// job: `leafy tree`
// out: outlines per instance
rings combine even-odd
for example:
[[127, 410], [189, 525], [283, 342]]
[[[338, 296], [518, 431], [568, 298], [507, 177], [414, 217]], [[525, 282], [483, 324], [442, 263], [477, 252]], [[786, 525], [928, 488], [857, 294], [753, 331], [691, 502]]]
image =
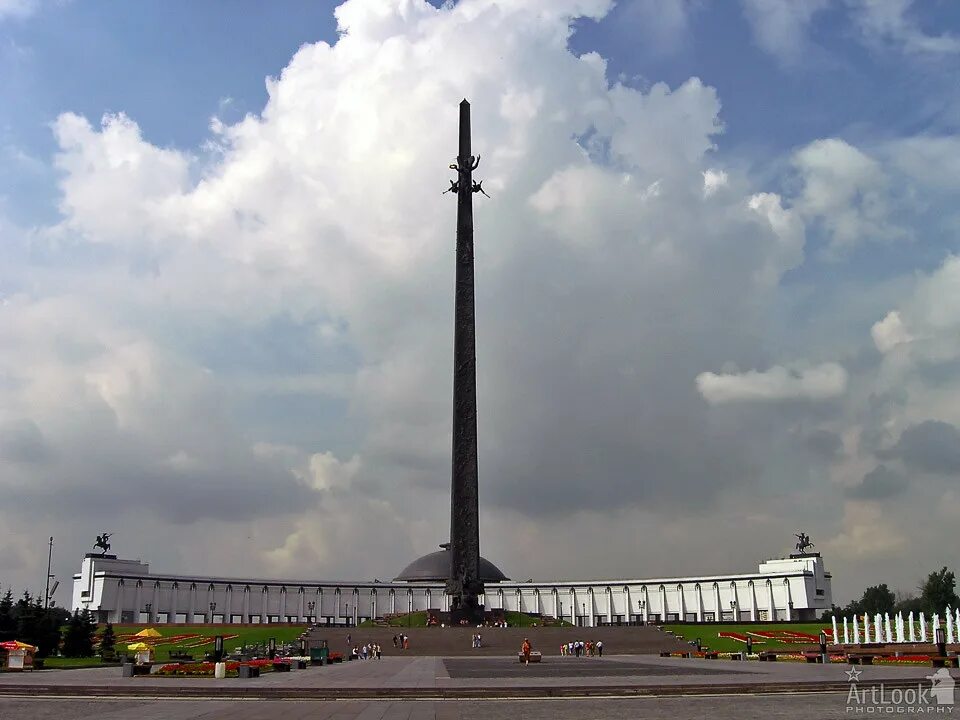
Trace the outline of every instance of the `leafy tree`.
[[939, 571], [935, 571], [929, 574], [925, 582], [920, 586], [922, 607], [928, 613], [942, 613], [946, 607], [957, 608], [960, 603], [955, 588], [955, 575], [944, 566]]
[[111, 660], [115, 659], [116, 655], [115, 647], [116, 643], [116, 639], [112, 623], [107, 623], [100, 641], [100, 655], [103, 660]]
[[895, 611], [902, 612], [905, 616], [912, 612], [917, 616], [923, 609], [922, 599], [913, 595], [902, 595], [898, 594], [898, 598], [895, 607]]
[[871, 615], [889, 613], [894, 612], [895, 600], [895, 596], [885, 583], [875, 586], [868, 587], [859, 602], [862, 613]]

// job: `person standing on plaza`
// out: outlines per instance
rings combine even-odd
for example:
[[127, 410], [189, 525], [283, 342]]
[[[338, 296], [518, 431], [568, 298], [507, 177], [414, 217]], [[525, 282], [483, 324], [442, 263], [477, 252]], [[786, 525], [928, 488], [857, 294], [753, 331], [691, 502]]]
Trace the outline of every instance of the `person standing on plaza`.
[[596, 643], [597, 656], [602, 658], [603, 654], [603, 643], [600, 639]]
[[525, 666], [529, 664], [530, 656], [532, 649], [531, 645], [528, 638], [524, 638], [523, 643], [521, 648], [521, 652], [523, 656]]

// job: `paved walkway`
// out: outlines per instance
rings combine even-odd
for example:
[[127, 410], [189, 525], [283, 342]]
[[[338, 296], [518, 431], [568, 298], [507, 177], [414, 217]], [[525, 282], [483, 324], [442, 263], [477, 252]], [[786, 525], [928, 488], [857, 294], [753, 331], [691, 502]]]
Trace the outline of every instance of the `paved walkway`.
[[[818, 664], [666, 658], [651, 656], [613, 656], [601, 658], [545, 658], [541, 665], [524, 666], [510, 658], [488, 658], [390, 657], [380, 660], [354, 661], [286, 673], [268, 673], [251, 680], [141, 676], [123, 679], [119, 668], [104, 668], [0, 674], [0, 694], [7, 687], [108, 688], [167, 689], [171, 688], [247, 690], [257, 688], [296, 692], [301, 689], [361, 689], [379, 691], [417, 689], [496, 689], [631, 686], [650, 688], [693, 685], [718, 687], [731, 685], [756, 686], [811, 683], [846, 683], [848, 666], [841, 664]], [[924, 667], [870, 666], [862, 669], [861, 682], [923, 679], [933, 671]]]
[[827, 695], [753, 696], [614, 699], [593, 698], [580, 700], [384, 702], [380, 701], [302, 702], [252, 701], [248, 702], [144, 700], [13, 699], [0, 697], [0, 717], [21, 720], [63, 720], [67, 718], [96, 718], [102, 720], [183, 720], [198, 718], [205, 720], [301, 720], [503, 720], [624, 720], [632, 718], [683, 720], [687, 719], [738, 720], [745, 718], [796, 720], [846, 718], [856, 714], [847, 710], [847, 695], [840, 693]]

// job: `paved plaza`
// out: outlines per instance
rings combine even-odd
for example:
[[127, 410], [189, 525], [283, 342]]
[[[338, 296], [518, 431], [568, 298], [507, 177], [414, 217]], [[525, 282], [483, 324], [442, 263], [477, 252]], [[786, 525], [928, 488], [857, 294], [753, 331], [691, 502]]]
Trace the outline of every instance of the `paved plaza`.
[[684, 720], [688, 718], [707, 718], [711, 720], [741, 720], [745, 718], [796, 719], [817, 720], [852, 717], [846, 708], [846, 695], [842, 693], [816, 695], [689, 697], [619, 699], [597, 698], [553, 700], [370, 701], [252, 701], [32, 699], [0, 698], [0, 717], [21, 720], [61, 720], [77, 718], [96, 718], [100, 720], [184, 720], [199, 718], [206, 720], [302, 720], [568, 720], [630, 720], [637, 718]]
[[[0, 675], [0, 697], [15, 692], [33, 695], [75, 693], [142, 693], [154, 695], [257, 696], [264, 698], [389, 698], [391, 694], [412, 699], [462, 695], [544, 696], [561, 693], [588, 694], [594, 692], [700, 693], [763, 692], [831, 686], [847, 688], [849, 666], [842, 664], [813, 665], [783, 662], [767, 663], [625, 655], [600, 658], [545, 658], [543, 663], [525, 666], [510, 658], [391, 657], [380, 660], [354, 661], [286, 673], [268, 673], [250, 680], [145, 676], [123, 678], [118, 667]], [[860, 683], [925, 681], [931, 670], [925, 667], [875, 666], [863, 668]]]
[[[285, 673], [270, 673], [251, 680], [148, 677], [122, 678], [118, 667], [0, 675], [0, 717], [21, 720], [60, 720], [78, 718], [158, 720], [249, 720], [261, 718], [336, 720], [531, 720], [665, 718], [798, 718], [837, 718], [866, 713], [849, 706], [849, 666], [723, 661], [624, 655], [606, 658], [545, 658], [544, 663], [523, 666], [511, 658], [396, 657], [338, 664]], [[930, 668], [865, 667], [855, 686], [896, 688], [929, 687]], [[573, 697], [550, 697], [563, 692], [579, 694]]]

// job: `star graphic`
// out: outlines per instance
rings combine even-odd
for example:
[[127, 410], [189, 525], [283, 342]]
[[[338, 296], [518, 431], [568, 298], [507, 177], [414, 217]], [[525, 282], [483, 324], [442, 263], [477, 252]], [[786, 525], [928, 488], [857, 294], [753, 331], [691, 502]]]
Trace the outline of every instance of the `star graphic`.
[[853, 666], [850, 670], [846, 671], [848, 678], [848, 682], [858, 682], [863, 671]]

